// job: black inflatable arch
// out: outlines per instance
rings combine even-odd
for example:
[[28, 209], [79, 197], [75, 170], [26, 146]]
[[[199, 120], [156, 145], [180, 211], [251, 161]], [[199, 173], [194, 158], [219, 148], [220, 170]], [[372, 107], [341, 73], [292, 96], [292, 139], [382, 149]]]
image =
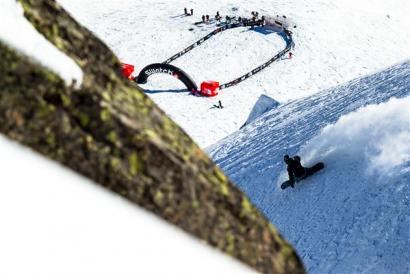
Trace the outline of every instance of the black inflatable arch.
[[142, 70], [136, 78], [136, 82], [140, 84], [145, 84], [151, 75], [161, 73], [168, 74], [176, 78], [185, 84], [185, 85], [189, 91], [198, 90], [198, 88], [194, 81], [189, 77], [189, 75], [179, 68], [175, 66], [168, 64], [159, 63], [155, 63], [147, 66], [144, 68]]

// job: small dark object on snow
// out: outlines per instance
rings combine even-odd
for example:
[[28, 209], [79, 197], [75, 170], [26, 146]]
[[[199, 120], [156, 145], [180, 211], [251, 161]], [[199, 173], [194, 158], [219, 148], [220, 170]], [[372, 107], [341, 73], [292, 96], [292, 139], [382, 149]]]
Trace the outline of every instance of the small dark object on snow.
[[190, 11], [190, 15], [193, 16], [194, 12], [194, 10], [192, 8]]
[[220, 100], [218, 101], [218, 105], [214, 105], [210, 108], [214, 108], [223, 109], [224, 108]]
[[187, 8], [184, 8], [184, 14], [187, 15], [188, 15], [188, 13]]
[[320, 162], [311, 167], [307, 168], [302, 166], [300, 162], [301, 160], [300, 156], [295, 156], [291, 159], [288, 154], [284, 156], [284, 161], [287, 165], [287, 169], [289, 178], [289, 180], [282, 183], [281, 188], [285, 189], [290, 186], [294, 189], [295, 182], [299, 182], [304, 179], [312, 175], [318, 171], [324, 168], [324, 163]]
[[202, 15], [202, 22], [205, 22], [205, 17], [206, 19], [205, 15]]
[[284, 32], [287, 37], [289, 37], [293, 35], [293, 32], [285, 28], [284, 27]]
[[221, 18], [219, 11], [217, 11], [217, 13], [215, 17], [215, 20], [219, 22]]
[[206, 21], [209, 22], [210, 16], [208, 15], [206, 15]]

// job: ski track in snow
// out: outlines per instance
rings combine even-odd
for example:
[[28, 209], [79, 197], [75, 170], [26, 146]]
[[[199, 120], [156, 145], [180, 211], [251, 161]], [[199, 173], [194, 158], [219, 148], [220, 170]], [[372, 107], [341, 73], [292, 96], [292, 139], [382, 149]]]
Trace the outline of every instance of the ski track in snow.
[[[301, 98], [396, 64], [410, 57], [410, 34], [405, 27], [410, 25], [410, 19], [406, 12], [410, 9], [410, 2], [406, 0], [387, 1], [377, 0], [365, 0], [361, 1], [345, 0], [334, 2], [319, 0], [305, 2], [297, 0], [276, 1], [260, 0], [239, 1], [225, 0], [216, 1], [200, 0], [185, 1], [137, 0], [58, 0], [76, 18], [105, 41], [124, 62], [135, 64], [138, 71], [149, 64], [163, 61], [216, 28], [212, 25], [197, 27], [191, 24], [200, 20], [202, 14], [214, 15], [218, 11], [223, 15], [250, 16], [250, 12], [254, 10], [267, 15], [285, 14], [298, 26], [294, 33], [295, 49], [293, 59], [276, 62], [262, 72], [234, 87], [224, 90], [215, 98], [191, 97], [178, 80], [162, 75], [153, 76], [144, 88], [152, 91], [148, 95], [172, 118], [188, 132], [201, 147], [206, 147], [234, 132], [244, 123], [254, 104], [262, 93], [282, 103]], [[187, 72], [198, 84], [205, 80], [216, 80], [222, 83], [236, 78], [268, 60], [283, 48], [285, 43], [277, 33], [249, 31], [241, 28], [224, 32], [214, 37], [183, 57], [172, 63]], [[195, 17], [181, 17], [184, 7], [194, 9]], [[221, 110], [211, 108], [220, 99], [225, 107]]]
[[[209, 148], [210, 155], [216, 162], [267, 216], [296, 248], [310, 273], [410, 273], [410, 254], [408, 250], [410, 243], [410, 217], [408, 213], [410, 208], [410, 85], [410, 60], [368, 77], [352, 81], [342, 86], [321, 92], [303, 100], [298, 100], [279, 107], [267, 113], [248, 126]], [[305, 167], [324, 160], [326, 166], [324, 170], [298, 184], [295, 189], [280, 190], [279, 184], [286, 179], [286, 170], [282, 158], [284, 154], [301, 155]]]

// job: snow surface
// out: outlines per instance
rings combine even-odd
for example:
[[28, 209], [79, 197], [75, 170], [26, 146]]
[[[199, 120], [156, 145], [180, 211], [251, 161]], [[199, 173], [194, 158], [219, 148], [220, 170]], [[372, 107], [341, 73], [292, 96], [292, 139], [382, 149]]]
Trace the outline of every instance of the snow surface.
[[256, 273], [235, 260], [206, 246], [179, 229], [84, 178], [41, 156], [0, 136], [0, 165], [1, 169], [0, 190], [0, 273], [15, 274], [95, 273], [102, 274], [106, 273], [181, 274], [199, 273], [203, 274], [216, 273]]
[[15, 0], [0, 0], [0, 41], [13, 48], [30, 57], [37, 62], [53, 71], [57, 74], [65, 81], [67, 85], [71, 85], [75, 81], [75, 87], [79, 88], [81, 85], [83, 77], [83, 72], [75, 62], [59, 50], [40, 34], [23, 15], [23, 9], [20, 3]]
[[[151, 98], [188, 132], [201, 147], [208, 147], [209, 154], [294, 245], [310, 273], [410, 273], [410, 186], [409, 110], [410, 76], [410, 16], [410, 0], [357, 0], [324, 1], [277, 0], [220, 1], [202, 0], [181, 1], [177, 0], [58, 0], [78, 20], [104, 40], [122, 60], [141, 69], [149, 64], [163, 61], [214, 29], [214, 25], [192, 26], [204, 14], [248, 16], [254, 10], [267, 15], [285, 14], [298, 26], [294, 33], [296, 46], [293, 59], [283, 59], [241, 84], [222, 91], [217, 98], [196, 97], [183, 90], [184, 86], [173, 78], [162, 75], [151, 76], [149, 84], [143, 86]], [[122, 274], [138, 266], [138, 271], [158, 269], [157, 273], [185, 273], [179, 267], [186, 267], [186, 273], [202, 273], [240, 273], [225, 260], [213, 269], [209, 270], [218, 259], [203, 260], [182, 241], [174, 242], [168, 231], [154, 235], [151, 240], [170, 241], [160, 254], [150, 248], [145, 239], [135, 238], [151, 217], [134, 217], [140, 210], [111, 194], [97, 191], [98, 187], [84, 183], [83, 179], [60, 168], [53, 177], [49, 162], [43, 166], [30, 154], [20, 154], [20, 148], [10, 148], [9, 141], [2, 144], [0, 138], [0, 165], [11, 164], [1, 173], [0, 216], [8, 226], [0, 230], [0, 254], [7, 264], [0, 264], [0, 272], [14, 273], [10, 269], [25, 272], [32, 269], [45, 273], [61, 272], [61, 265], [65, 266], [68, 272], [113, 272], [112, 261], [124, 266]], [[229, 81], [263, 63], [285, 47], [281, 34], [259, 27], [253, 31], [243, 28], [223, 32], [173, 63], [189, 73], [197, 83], [206, 80]], [[324, 160], [326, 168], [292, 189], [281, 191], [278, 186], [286, 177], [282, 156], [286, 154], [300, 154], [305, 166]], [[258, 98], [264, 93], [282, 104], [243, 129], [214, 145], [220, 139], [236, 131], [244, 122]], [[13, 9], [11, 14], [4, 7], [16, 7], [10, 0], [0, 0], [0, 21], [11, 25], [21, 17], [20, 11]], [[0, 39], [11, 36], [13, 28], [0, 24]], [[184, 7], [195, 9], [195, 17], [181, 17]], [[16, 171], [20, 165], [35, 167], [33, 171], [21, 174]], [[79, 182], [79, 188], [91, 188], [82, 194], [68, 188]], [[147, 224], [149, 236], [160, 226], [155, 218], [153, 225]], [[56, 265], [40, 265], [45, 257], [55, 258]], [[24, 229], [29, 226], [38, 234], [38, 241]], [[17, 203], [12, 193], [29, 201]], [[122, 238], [121, 245], [107, 234]], [[211, 108], [222, 100], [223, 109]], [[180, 265], [180, 257], [193, 265]], [[41, 201], [50, 201], [54, 208], [48, 207]], [[99, 205], [97, 196], [106, 197]], [[107, 211], [113, 220], [107, 224]], [[33, 181], [44, 186], [34, 188]], [[114, 259], [125, 258], [120, 263]], [[163, 263], [156, 263], [159, 256]]]
[[[316, 0], [309, 1], [291, 0], [251, 0], [243, 1], [221, 0], [217, 1], [205, 0], [182, 1], [178, 0], [58, 0], [77, 19], [103, 39], [124, 62], [135, 64], [138, 71], [148, 64], [162, 62], [214, 29], [213, 25], [200, 27], [192, 26], [193, 22], [200, 21], [202, 13], [214, 16], [218, 10], [222, 16], [233, 15], [250, 16], [251, 11], [257, 11], [262, 15], [284, 14], [298, 25], [293, 34], [296, 45], [293, 60], [283, 59], [239, 85], [222, 91], [215, 99], [190, 96], [179, 81], [164, 75], [153, 76], [144, 88], [149, 89], [149, 95], [179, 124], [203, 147], [208, 146], [240, 128], [244, 123], [253, 106], [261, 94], [267, 95], [282, 103], [307, 96], [317, 92], [375, 72], [410, 58], [410, 19], [408, 15], [410, 8], [410, 0], [387, 1], [383, 0], [342, 0], [338, 1]], [[198, 84], [205, 80], [216, 80], [222, 83], [236, 78], [268, 60], [285, 47], [285, 43], [280, 35], [261, 28], [251, 31], [243, 27], [221, 33], [183, 57], [172, 63], [186, 71]], [[194, 17], [181, 17], [184, 7], [194, 8]], [[225, 106], [223, 110], [210, 108], [219, 100]]]
[[[209, 153], [216, 162], [265, 214], [295, 247], [310, 273], [410, 273], [410, 164], [410, 60], [373, 75], [316, 94], [308, 98], [283, 105], [263, 115], [253, 123], [209, 148]], [[325, 163], [325, 169], [298, 184], [295, 189], [280, 190], [279, 185], [287, 179], [286, 168], [282, 158], [285, 154], [300, 155], [305, 166], [310, 166], [320, 161]]]

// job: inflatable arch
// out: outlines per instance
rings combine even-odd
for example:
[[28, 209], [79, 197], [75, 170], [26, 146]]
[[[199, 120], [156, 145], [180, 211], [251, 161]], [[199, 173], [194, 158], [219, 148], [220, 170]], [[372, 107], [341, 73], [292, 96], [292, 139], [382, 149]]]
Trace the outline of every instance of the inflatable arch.
[[[149, 65], [142, 69], [138, 76], [134, 78], [134, 66], [127, 64], [123, 64], [122, 69], [123, 74], [129, 79], [135, 81], [139, 84], [145, 84], [150, 76], [154, 74], [168, 74], [178, 79], [194, 94], [198, 93], [204, 96], [212, 97], [217, 95], [220, 90], [236, 85], [242, 82], [263, 70], [274, 62], [278, 60], [292, 49], [295, 45], [292, 38], [292, 32], [287, 29], [291, 24], [285, 16], [276, 16], [267, 18], [263, 17], [259, 20], [255, 21], [246, 19], [240, 20], [238, 22], [221, 26], [183, 50], [179, 52], [162, 63], [157, 63]], [[285, 35], [286, 47], [266, 62], [247, 73], [227, 83], [221, 84], [216, 81], [208, 81], [202, 82], [200, 90], [196, 84], [185, 71], [179, 68], [170, 64], [172, 62], [194, 49], [215, 35], [227, 30], [240, 27], [245, 27], [266, 26], [281, 26]]]
[[197, 92], [198, 88], [194, 81], [190, 78], [188, 74], [181, 69], [175, 66], [168, 64], [160, 63], [156, 63], [147, 66], [144, 68], [142, 70], [136, 78], [135, 81], [140, 84], [145, 84], [150, 76], [154, 74], [160, 74], [158, 73], [168, 74], [174, 77], [183, 82], [189, 91], [193, 91]]

